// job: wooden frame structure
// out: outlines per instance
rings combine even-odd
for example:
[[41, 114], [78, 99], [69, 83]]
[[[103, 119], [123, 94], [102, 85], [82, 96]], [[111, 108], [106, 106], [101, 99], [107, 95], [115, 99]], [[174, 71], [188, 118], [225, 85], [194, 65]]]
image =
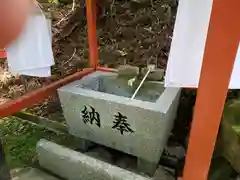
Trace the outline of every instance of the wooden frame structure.
[[[190, 137], [185, 166], [183, 180], [207, 180], [209, 169], [222, 114], [223, 109], [228, 89], [229, 82], [239, 44], [240, 36], [240, 0], [213, 0], [213, 7], [210, 21], [210, 25], [207, 38], [198, 92], [193, 120], [190, 135]], [[96, 30], [96, 4], [95, 0], [87, 0], [87, 11], [88, 33], [89, 45], [90, 63], [90, 67], [49, 85], [27, 94], [15, 100], [10, 101], [0, 106], [0, 117], [4, 117], [9, 116], [25, 108], [31, 107], [35, 103], [42, 101], [45, 98], [56, 92], [56, 89], [84, 76], [96, 70], [107, 71], [114, 71], [111, 69], [98, 67], [98, 52]]]

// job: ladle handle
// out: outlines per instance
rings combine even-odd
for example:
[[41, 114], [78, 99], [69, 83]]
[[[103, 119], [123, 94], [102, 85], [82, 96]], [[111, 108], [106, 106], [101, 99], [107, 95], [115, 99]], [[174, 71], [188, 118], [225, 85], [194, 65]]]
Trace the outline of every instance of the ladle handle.
[[141, 87], [149, 74], [151, 71], [151, 69], [148, 69], [148, 70], [141, 82], [135, 91], [131, 98], [132, 99], [134, 99], [138, 92]]

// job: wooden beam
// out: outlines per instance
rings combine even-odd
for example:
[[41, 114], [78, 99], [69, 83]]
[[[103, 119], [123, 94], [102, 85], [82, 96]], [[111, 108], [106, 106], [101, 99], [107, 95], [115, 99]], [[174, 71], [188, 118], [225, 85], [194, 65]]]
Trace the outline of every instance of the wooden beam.
[[53, 84], [48, 85], [31, 92], [24, 95], [14, 100], [9, 101], [1, 105], [0, 106], [0, 118], [10, 116], [15, 113], [23, 109], [28, 108], [34, 105], [34, 104], [42, 101], [49, 96], [54, 94], [58, 88], [67, 84], [75, 80], [82, 78], [82, 77], [87, 75], [94, 71], [94, 69], [90, 68], [89, 69], [85, 69], [82, 71], [76, 73], [65, 78], [52, 83]]

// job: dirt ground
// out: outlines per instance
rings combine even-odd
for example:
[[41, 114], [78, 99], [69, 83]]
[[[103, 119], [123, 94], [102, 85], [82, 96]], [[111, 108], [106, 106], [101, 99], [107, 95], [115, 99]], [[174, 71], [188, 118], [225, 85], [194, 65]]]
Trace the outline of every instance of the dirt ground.
[[[176, 12], [176, 8], [170, 0], [167, 1], [159, 0], [154, 1], [153, 7], [150, 3], [137, 3], [121, 0], [116, 0], [112, 6], [112, 9], [98, 19], [97, 26], [97, 30], [99, 49], [100, 64], [104, 66], [114, 68], [121, 64], [142, 65], [146, 65], [150, 63], [156, 64], [158, 67], [165, 68], [167, 62], [171, 41]], [[14, 99], [28, 92], [67, 76], [88, 66], [88, 49], [87, 26], [83, 16], [78, 19], [71, 19], [74, 15], [70, 15], [68, 19], [63, 19], [72, 8], [71, 4], [59, 7], [49, 4], [43, 4], [44, 8], [52, 12], [53, 49], [55, 58], [55, 65], [52, 69], [52, 77], [48, 78], [40, 78], [26, 77], [22, 79], [19, 77], [13, 77], [7, 70], [7, 63], [4, 59], [0, 61], [0, 104], [10, 99]], [[37, 115], [47, 117], [51, 119], [62, 121], [61, 108], [57, 96], [53, 96], [43, 102], [36, 105], [32, 108], [27, 110]]]

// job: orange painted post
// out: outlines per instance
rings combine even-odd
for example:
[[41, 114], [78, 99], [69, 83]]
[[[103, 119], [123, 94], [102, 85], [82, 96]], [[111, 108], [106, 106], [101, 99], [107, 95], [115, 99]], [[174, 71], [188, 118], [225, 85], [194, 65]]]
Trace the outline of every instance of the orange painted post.
[[207, 180], [208, 176], [208, 173], [220, 123], [223, 109], [228, 89], [230, 79], [235, 59], [240, 39], [240, 0], [213, 0], [213, 6], [208, 33], [202, 67], [194, 115], [190, 135], [190, 137], [185, 166], [183, 180]]
[[88, 39], [89, 47], [90, 63], [90, 67], [96, 69], [98, 65], [98, 46], [97, 41], [96, 24], [96, 0], [86, 0], [87, 11], [87, 15], [88, 31]]

